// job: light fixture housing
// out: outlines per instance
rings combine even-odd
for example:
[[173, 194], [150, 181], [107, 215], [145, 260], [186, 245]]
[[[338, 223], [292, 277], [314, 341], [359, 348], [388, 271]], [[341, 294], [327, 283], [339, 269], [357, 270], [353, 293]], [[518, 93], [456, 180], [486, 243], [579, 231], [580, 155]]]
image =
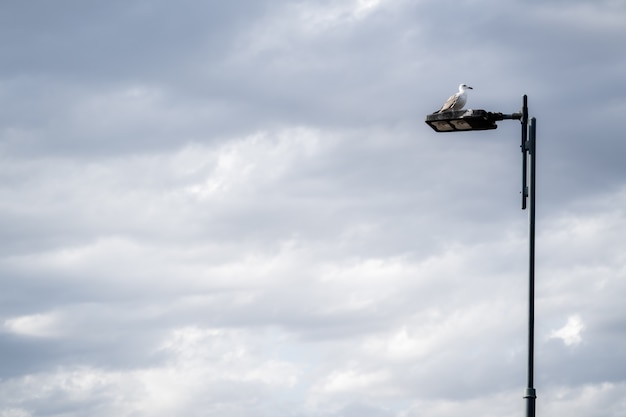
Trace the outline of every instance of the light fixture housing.
[[481, 109], [467, 109], [469, 110], [447, 111], [427, 115], [425, 121], [431, 128], [437, 132], [450, 132], [461, 131], [484, 130], [489, 130], [498, 128], [496, 122], [505, 119], [521, 119], [522, 113], [516, 113], [508, 115], [500, 113], [489, 112]]

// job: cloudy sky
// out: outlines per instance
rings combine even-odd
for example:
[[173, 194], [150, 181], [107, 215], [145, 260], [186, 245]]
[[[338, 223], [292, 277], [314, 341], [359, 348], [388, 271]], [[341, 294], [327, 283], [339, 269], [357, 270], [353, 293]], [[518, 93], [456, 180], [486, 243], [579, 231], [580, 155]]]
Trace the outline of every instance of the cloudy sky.
[[538, 125], [536, 384], [538, 415], [626, 417], [626, 181], [624, 117], [626, 113], [626, 3], [621, 0], [570, 1], [474, 0], [202, 0], [3, 1], [0, 9], [0, 417], [397, 417], [520, 416], [525, 408], [528, 213], [521, 210], [520, 122], [504, 121], [496, 131], [437, 135], [423, 121], [464, 82], [472, 86], [467, 107], [507, 113], [519, 112], [524, 93]]

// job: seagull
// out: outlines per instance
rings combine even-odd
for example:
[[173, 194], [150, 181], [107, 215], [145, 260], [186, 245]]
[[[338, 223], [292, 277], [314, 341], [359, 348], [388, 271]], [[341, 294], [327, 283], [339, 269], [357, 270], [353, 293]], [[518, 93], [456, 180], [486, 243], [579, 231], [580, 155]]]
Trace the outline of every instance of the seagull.
[[459, 91], [450, 97], [441, 108], [433, 114], [440, 113], [446, 111], [457, 110], [461, 110], [464, 106], [466, 104], [467, 98], [466, 90], [469, 89], [473, 89], [473, 88], [464, 84], [459, 84]]

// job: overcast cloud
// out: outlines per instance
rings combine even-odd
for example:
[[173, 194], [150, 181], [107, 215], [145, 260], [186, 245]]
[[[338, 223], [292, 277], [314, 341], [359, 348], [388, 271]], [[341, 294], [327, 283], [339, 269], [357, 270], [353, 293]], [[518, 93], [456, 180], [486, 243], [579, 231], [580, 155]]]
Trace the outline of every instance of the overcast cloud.
[[463, 82], [473, 87], [466, 107], [508, 113], [519, 111], [525, 93], [538, 126], [536, 379], [538, 416], [626, 417], [626, 174], [623, 120], [626, 109], [626, 3], [619, 0], [574, 1], [418, 0], [179, 0], [43, 1], [0, 2], [0, 417], [196, 417], [399, 417], [518, 416], [525, 411], [528, 213], [521, 210], [520, 123], [505, 120], [495, 131], [437, 135], [423, 121]]

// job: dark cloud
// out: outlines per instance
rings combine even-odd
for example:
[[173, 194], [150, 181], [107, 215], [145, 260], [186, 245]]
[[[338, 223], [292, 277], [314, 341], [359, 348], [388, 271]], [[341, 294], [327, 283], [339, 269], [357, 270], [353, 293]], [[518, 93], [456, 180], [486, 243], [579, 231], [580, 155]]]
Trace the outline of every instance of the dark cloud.
[[3, 57], [9, 65], [3, 70], [6, 77], [53, 76], [56, 81], [68, 84], [103, 81], [111, 85], [126, 81], [142, 82], [168, 76], [183, 75], [175, 69], [188, 67], [193, 56], [202, 55], [208, 58], [218, 59], [228, 51], [235, 33], [266, 8], [267, 2], [205, 2], [183, 1], [173, 7], [165, 2], [150, 2], [138, 0], [129, 2], [112, 1], [104, 5], [89, 5], [76, 1], [64, 1], [53, 3], [40, 1], [27, 7], [8, 3], [3, 6], [3, 37], [7, 53]]

